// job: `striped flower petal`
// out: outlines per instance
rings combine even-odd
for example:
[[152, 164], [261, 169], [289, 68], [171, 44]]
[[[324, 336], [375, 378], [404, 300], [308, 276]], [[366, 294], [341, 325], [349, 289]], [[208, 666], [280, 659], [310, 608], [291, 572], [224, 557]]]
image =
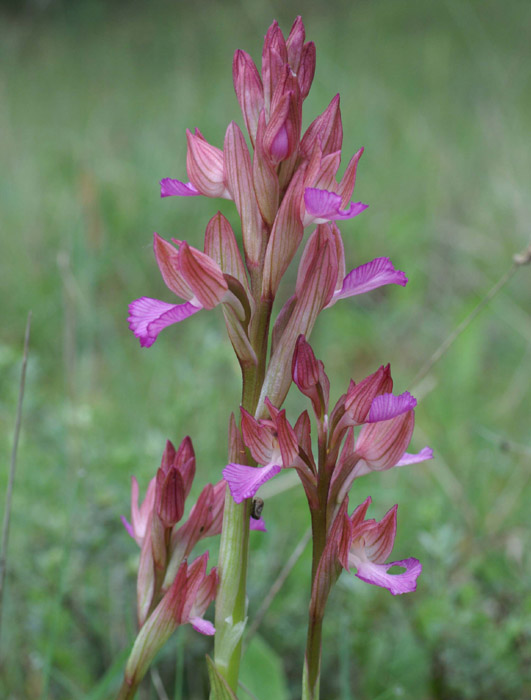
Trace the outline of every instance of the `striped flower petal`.
[[407, 278], [403, 272], [395, 269], [389, 258], [376, 258], [370, 262], [360, 266], [351, 271], [344, 279], [342, 288], [335, 293], [330, 305], [340, 299], [365, 293], [388, 284], [397, 284], [403, 286], [407, 285]]
[[391, 393], [386, 393], [375, 397], [371, 404], [367, 423], [374, 423], [392, 419], [393, 418], [415, 408], [417, 404], [416, 399], [407, 391], [402, 394], [397, 396]]
[[[349, 561], [350, 565], [354, 565], [358, 569], [356, 576], [365, 582], [385, 588], [390, 591], [393, 595], [397, 595], [415, 591], [417, 579], [422, 570], [422, 565], [416, 558], [408, 558], [399, 561], [382, 564], [376, 564], [369, 561], [361, 562]], [[387, 573], [389, 569], [394, 566], [406, 567], [406, 571], [402, 573], [394, 574]]]
[[342, 200], [341, 196], [328, 190], [315, 188], [305, 188], [304, 200], [306, 211], [311, 217], [312, 220], [318, 223], [335, 220], [341, 220], [353, 218], [369, 207], [360, 202], [351, 202], [348, 209], [341, 209]]
[[281, 465], [270, 464], [263, 467], [254, 467], [231, 463], [225, 467], [222, 473], [225, 480], [228, 484], [235, 503], [239, 503], [248, 498], [253, 497], [260, 487], [266, 482], [280, 472]]
[[201, 193], [190, 183], [185, 183], [176, 179], [164, 178], [160, 182], [161, 190], [160, 197], [177, 196], [199, 196]]
[[414, 454], [405, 452], [400, 460], [396, 464], [395, 466], [403, 466], [418, 463], [432, 459], [434, 456], [432, 448], [426, 446], [418, 453]]
[[147, 297], [143, 297], [132, 302], [129, 306], [129, 327], [139, 340], [142, 347], [150, 347], [155, 341], [159, 333], [168, 326], [181, 321], [200, 311], [203, 307], [197, 303], [188, 302], [176, 305]]

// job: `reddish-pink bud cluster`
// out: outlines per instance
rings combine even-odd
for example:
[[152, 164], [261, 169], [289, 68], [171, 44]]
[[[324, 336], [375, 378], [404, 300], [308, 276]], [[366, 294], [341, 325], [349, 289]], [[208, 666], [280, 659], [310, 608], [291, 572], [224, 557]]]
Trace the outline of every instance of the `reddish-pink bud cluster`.
[[[185, 502], [190, 492], [195, 473], [195, 456], [191, 440], [187, 436], [177, 449], [168, 441], [155, 477], [149, 483], [144, 501], [139, 508], [138, 501], [139, 492], [137, 480], [133, 477], [131, 496], [131, 524], [123, 518], [124, 525], [141, 549], [137, 583], [137, 603], [139, 626], [144, 625], [156, 605], [171, 587], [180, 568], [200, 540], [220, 533], [224, 508], [226, 485], [223, 480], [214, 485], [206, 484], [184, 523], [177, 527], [184, 514]], [[253, 529], [265, 529], [262, 520], [252, 522]]]
[[142, 627], [135, 641], [125, 669], [125, 683], [131, 687], [136, 687], [145, 674], [158, 651], [166, 642], [178, 626], [189, 623], [200, 633], [212, 636], [215, 632], [214, 625], [202, 618], [209, 604], [215, 598], [218, 582], [217, 572], [214, 567], [207, 576], [206, 569], [209, 553], [205, 553], [188, 566], [187, 562], [182, 563], [172, 584]]

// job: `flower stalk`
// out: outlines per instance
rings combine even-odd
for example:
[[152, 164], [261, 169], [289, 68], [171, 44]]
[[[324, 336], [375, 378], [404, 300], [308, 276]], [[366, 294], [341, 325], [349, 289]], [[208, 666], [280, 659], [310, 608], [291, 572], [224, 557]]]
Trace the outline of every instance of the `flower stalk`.
[[[159, 648], [180, 624], [190, 623], [200, 633], [214, 635], [214, 661], [209, 661], [212, 700], [236, 694], [247, 611], [246, 589], [250, 529], [266, 530], [252, 500], [259, 488], [283, 469], [296, 469], [308, 501], [312, 527], [313, 547], [307, 642], [303, 671], [303, 700], [319, 700], [323, 619], [329, 595], [341, 572], [355, 567], [358, 579], [387, 588], [394, 595], [414, 590], [422, 565], [414, 558], [388, 563], [396, 532], [396, 505], [379, 522], [365, 518], [370, 496], [349, 514], [349, 493], [356, 480], [364, 475], [432, 458], [429, 447], [414, 455], [405, 452], [413, 432], [415, 400], [410, 394], [394, 395], [389, 364], [348, 389], [329, 411], [330, 381], [307, 341], [321, 312], [339, 301], [388, 285], [405, 286], [408, 278], [385, 256], [346, 271], [343, 241], [336, 222], [359, 216], [368, 206], [352, 199], [362, 147], [351, 157], [342, 177], [338, 180], [343, 134], [338, 94], [302, 134], [302, 109], [315, 75], [315, 44], [306, 41], [303, 21], [297, 17], [286, 39], [275, 21], [265, 36], [260, 72], [247, 52], [238, 49], [233, 60], [233, 82], [251, 147], [236, 122], [228, 124], [222, 149], [208, 142], [199, 129], [187, 130], [187, 182], [169, 178], [161, 180], [161, 196], [225, 198], [232, 201], [240, 222], [242, 249], [228, 219], [218, 211], [206, 225], [203, 251], [175, 238], [170, 242], [155, 233], [153, 243], [156, 261], [167, 288], [182, 301], [176, 304], [143, 296], [129, 304], [129, 326], [143, 347], [151, 347], [163, 330], [202, 311], [222, 307], [229, 338], [242, 370], [242, 393], [239, 424], [232, 413], [229, 424], [228, 463], [222, 471], [223, 481], [205, 486], [183, 524], [179, 526], [195, 472], [195, 458], [189, 437], [176, 449], [168, 442], [159, 471], [151, 481], [142, 506], [138, 505], [138, 483], [133, 479], [131, 524], [123, 522], [141, 550], [137, 584], [138, 634], [127, 664], [120, 699], [131, 698]], [[282, 406], [292, 383], [310, 400], [316, 425], [317, 461], [314, 457], [310, 413], [305, 410], [293, 425]], [[294, 290], [273, 318], [276, 293], [304, 240], [304, 230], [312, 226], [302, 250]], [[221, 533], [218, 567], [206, 572], [208, 553], [188, 562], [198, 540]], [[202, 616], [215, 597], [215, 626]], [[406, 568], [402, 574], [387, 573], [395, 564]]]

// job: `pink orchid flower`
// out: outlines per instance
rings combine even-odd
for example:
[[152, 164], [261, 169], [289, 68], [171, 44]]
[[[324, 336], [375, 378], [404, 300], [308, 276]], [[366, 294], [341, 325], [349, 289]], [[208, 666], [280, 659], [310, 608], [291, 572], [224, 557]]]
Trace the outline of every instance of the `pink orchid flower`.
[[190, 246], [185, 241], [176, 241], [178, 249], [154, 233], [154, 251], [163, 279], [170, 290], [187, 301], [182, 304], [172, 304], [146, 297], [135, 300], [129, 306], [129, 327], [140, 341], [141, 347], [150, 347], [156, 340], [160, 331], [168, 326], [186, 319], [203, 309], [212, 309], [223, 301], [228, 292], [228, 286], [221, 269], [217, 263], [204, 253]]
[[233, 463], [228, 464], [223, 471], [224, 479], [228, 484], [235, 503], [240, 503], [245, 499], [253, 497], [261, 486], [280, 472], [282, 468], [289, 468], [298, 453], [298, 442], [294, 431], [285, 416], [285, 410], [279, 411], [266, 399], [266, 403], [272, 420], [256, 419], [243, 409], [241, 409], [243, 438], [253, 457], [263, 467], [255, 467]]
[[[392, 551], [396, 534], [396, 519], [397, 505], [390, 509], [380, 522], [364, 519], [371, 500], [369, 496], [364, 502], [355, 509], [350, 519], [351, 534], [349, 539], [348, 554], [342, 557], [342, 564], [349, 571], [351, 566], [357, 569], [356, 576], [365, 582], [385, 588], [395, 595], [416, 591], [417, 579], [422, 570], [422, 565], [415, 557], [386, 563], [385, 561]], [[403, 573], [392, 574], [388, 573], [391, 568], [396, 566], [406, 568]]]

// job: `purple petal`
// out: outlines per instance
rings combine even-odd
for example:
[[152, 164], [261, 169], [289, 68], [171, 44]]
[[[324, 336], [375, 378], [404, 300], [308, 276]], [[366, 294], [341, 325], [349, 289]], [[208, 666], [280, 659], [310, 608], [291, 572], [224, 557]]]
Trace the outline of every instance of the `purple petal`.
[[304, 200], [306, 209], [309, 214], [316, 219], [321, 219], [325, 221], [349, 219], [355, 217], [369, 206], [359, 202], [355, 203], [351, 202], [350, 207], [346, 210], [341, 210], [341, 196], [333, 192], [327, 190], [315, 188], [305, 188]]
[[267, 530], [265, 526], [265, 523], [262, 517], [261, 517], [257, 520], [253, 518], [250, 518], [250, 529], [256, 531], [267, 532]]
[[398, 284], [404, 287], [407, 283], [407, 278], [403, 272], [395, 269], [389, 258], [376, 258], [370, 262], [360, 266], [351, 271], [344, 279], [342, 288], [334, 294], [334, 302], [338, 299], [344, 298], [368, 292], [382, 286], [389, 284]]
[[176, 196], [197, 196], [201, 194], [191, 183], [185, 183], [176, 179], [164, 178], [160, 181], [161, 191], [161, 197]]
[[121, 519], [122, 523], [124, 526], [128, 534], [133, 538], [135, 538], [133, 527], [123, 515], [122, 514]]
[[179, 322], [200, 311], [203, 307], [191, 302], [175, 305], [151, 298], [143, 297], [132, 302], [129, 306], [129, 327], [140, 341], [141, 347], [150, 347], [155, 341], [160, 331], [171, 324]]
[[264, 483], [280, 472], [281, 466], [273, 464], [267, 465], [263, 467], [254, 467], [231, 463], [225, 467], [222, 473], [225, 480], [228, 484], [235, 503], [240, 503], [244, 500], [253, 496]]
[[395, 466], [401, 466], [418, 463], [426, 460], [433, 459], [433, 449], [427, 446], [426, 445], [418, 454], [405, 453]]
[[[409, 558], [404, 560], [383, 564], [375, 564], [369, 561], [359, 564], [356, 576], [365, 582], [385, 588], [395, 595], [416, 591], [416, 581], [422, 570], [422, 565], [416, 558]], [[394, 566], [399, 566], [407, 568], [405, 572], [397, 574], [388, 574], [387, 571]]]
[[189, 620], [193, 628], [197, 631], [202, 634], [211, 636], [215, 634], [215, 627], [211, 622], [200, 617], [194, 617]]
[[377, 396], [372, 402], [367, 423], [374, 423], [389, 420], [395, 417], [415, 408], [418, 401], [407, 391], [397, 397], [391, 393], [387, 393]]

